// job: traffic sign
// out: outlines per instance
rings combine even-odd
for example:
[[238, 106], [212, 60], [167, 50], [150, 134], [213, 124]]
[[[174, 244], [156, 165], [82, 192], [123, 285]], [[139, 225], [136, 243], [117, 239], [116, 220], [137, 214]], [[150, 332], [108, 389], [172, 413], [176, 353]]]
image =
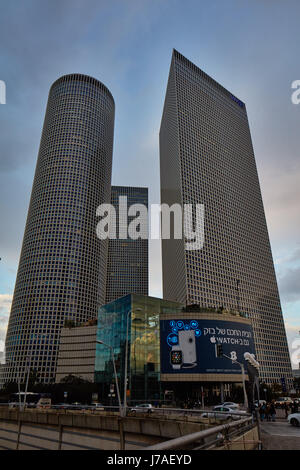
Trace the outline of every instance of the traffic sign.
[[286, 386], [285, 377], [281, 377], [280, 381], [281, 379], [282, 391], [285, 392], [286, 392]]

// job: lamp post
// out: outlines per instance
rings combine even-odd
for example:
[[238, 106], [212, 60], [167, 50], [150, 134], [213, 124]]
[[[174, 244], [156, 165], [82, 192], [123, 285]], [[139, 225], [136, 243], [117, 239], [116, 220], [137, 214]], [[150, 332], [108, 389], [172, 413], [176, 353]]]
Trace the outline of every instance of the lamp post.
[[114, 370], [114, 374], [116, 385], [117, 394], [119, 406], [119, 410], [121, 416], [122, 414], [122, 409], [120, 395], [118, 381], [116, 370], [114, 355], [113, 349], [112, 346], [109, 345], [100, 340], [96, 340], [96, 343], [101, 344], [107, 347], [111, 350], [113, 366]]
[[[31, 356], [28, 356], [27, 359], [28, 364], [27, 369], [27, 375], [25, 388], [23, 404], [22, 403], [21, 408], [22, 412], [25, 408], [26, 406], [27, 393], [28, 389], [29, 378], [30, 374], [31, 360]], [[19, 393], [20, 391], [20, 385], [18, 385], [19, 389]], [[19, 395], [20, 397], [20, 392]], [[20, 398], [19, 401], [20, 403]]]
[[248, 408], [248, 399], [246, 391], [245, 380], [245, 371], [244, 364], [239, 362], [236, 360], [234, 360], [230, 357], [224, 354], [222, 356], [227, 358], [231, 360], [233, 364], [234, 363], [240, 365], [242, 374], [242, 378], [244, 397], [244, 406], [247, 410]]
[[260, 365], [256, 360], [254, 354], [248, 353], [250, 352], [245, 352], [244, 355], [245, 360], [249, 363], [248, 370], [248, 374], [251, 375], [253, 382], [253, 386], [252, 390], [253, 394], [253, 400], [254, 402], [255, 394], [255, 385], [257, 389], [258, 401], [259, 404], [260, 395], [259, 386], [259, 373]]
[[[126, 333], [125, 355], [125, 359], [124, 376], [124, 391], [123, 410], [123, 415], [126, 416], [127, 402], [127, 377], [128, 357], [128, 344], [129, 324], [129, 319], [130, 315], [134, 312], [130, 309], [127, 313]], [[142, 309], [137, 307], [136, 311], [141, 311]]]

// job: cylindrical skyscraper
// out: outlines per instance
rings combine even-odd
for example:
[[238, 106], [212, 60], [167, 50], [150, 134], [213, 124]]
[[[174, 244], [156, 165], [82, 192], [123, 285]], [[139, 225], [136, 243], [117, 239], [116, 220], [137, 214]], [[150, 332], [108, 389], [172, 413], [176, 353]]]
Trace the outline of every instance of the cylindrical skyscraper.
[[28, 363], [37, 373], [41, 382], [48, 383], [54, 379], [60, 331], [66, 319], [80, 322], [96, 316], [99, 304], [104, 303], [105, 295], [107, 251], [107, 242], [96, 237], [96, 208], [100, 203], [110, 203], [110, 192], [114, 122], [114, 100], [108, 89], [96, 79], [81, 74], [71, 74], [59, 78], [52, 86], [50, 90], [22, 248], [12, 305], [6, 341], [6, 364], [2, 381], [17, 381], [19, 373], [23, 381]]

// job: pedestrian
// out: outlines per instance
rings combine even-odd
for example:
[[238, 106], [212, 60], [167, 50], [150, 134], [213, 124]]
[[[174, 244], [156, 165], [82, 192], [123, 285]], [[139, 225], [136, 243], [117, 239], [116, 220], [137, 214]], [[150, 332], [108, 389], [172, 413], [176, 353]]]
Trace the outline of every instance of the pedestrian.
[[273, 401], [270, 405], [270, 407], [269, 412], [272, 419], [272, 422], [275, 422], [276, 415], [276, 411]]
[[267, 421], [271, 421], [270, 405], [270, 403], [267, 403], [266, 408], [266, 419]]
[[287, 403], [284, 403], [285, 418], [289, 417], [288, 416], [288, 412], [289, 408]]
[[265, 404], [261, 405], [259, 407], [259, 412], [261, 421], [264, 421], [265, 415]]
[[291, 405], [291, 412], [293, 413], [297, 413], [298, 411], [298, 405], [296, 401], [294, 401]]

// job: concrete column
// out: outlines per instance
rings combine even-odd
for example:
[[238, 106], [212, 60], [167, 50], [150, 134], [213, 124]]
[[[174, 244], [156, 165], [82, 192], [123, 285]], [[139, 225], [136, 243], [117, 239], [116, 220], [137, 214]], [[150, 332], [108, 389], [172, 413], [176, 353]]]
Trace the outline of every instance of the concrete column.
[[224, 400], [224, 383], [221, 383], [220, 385], [221, 401], [223, 404]]

